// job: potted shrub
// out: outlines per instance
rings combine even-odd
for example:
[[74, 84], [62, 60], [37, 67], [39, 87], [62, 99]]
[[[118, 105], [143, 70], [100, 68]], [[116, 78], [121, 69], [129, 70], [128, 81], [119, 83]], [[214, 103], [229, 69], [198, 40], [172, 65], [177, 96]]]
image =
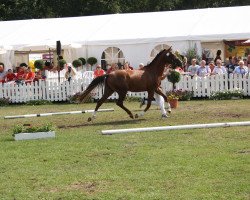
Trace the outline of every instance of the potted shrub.
[[171, 90], [173, 91], [169, 91], [166, 93], [167, 97], [169, 103], [171, 108], [177, 108], [178, 106], [178, 101], [180, 97], [177, 91], [175, 90]]
[[97, 59], [94, 57], [89, 57], [87, 60], [87, 62], [90, 66], [91, 64], [91, 69], [92, 71], [92, 66], [97, 63]]
[[72, 64], [75, 68], [81, 67], [82, 65], [82, 61], [79, 59], [77, 59], [73, 61]]
[[43, 70], [45, 64], [43, 60], [37, 60], [34, 62], [34, 66], [36, 69]]
[[13, 135], [15, 140], [29, 140], [33, 139], [50, 138], [55, 137], [55, 130], [52, 124], [46, 124], [42, 126], [38, 127], [34, 127], [29, 124], [27, 125], [29, 126], [25, 125], [15, 125], [13, 129]]
[[172, 83], [173, 85], [173, 90], [177, 89], [176, 88], [176, 83], [178, 83], [180, 81], [181, 77], [180, 73], [174, 70], [170, 71], [170, 72], [167, 76], [168, 81]]
[[82, 61], [82, 65], [85, 65], [86, 63], [86, 59], [82, 57], [81, 57], [77, 59]]
[[63, 70], [66, 63], [66, 62], [64, 59], [60, 59], [58, 62], [58, 64], [59, 70]]

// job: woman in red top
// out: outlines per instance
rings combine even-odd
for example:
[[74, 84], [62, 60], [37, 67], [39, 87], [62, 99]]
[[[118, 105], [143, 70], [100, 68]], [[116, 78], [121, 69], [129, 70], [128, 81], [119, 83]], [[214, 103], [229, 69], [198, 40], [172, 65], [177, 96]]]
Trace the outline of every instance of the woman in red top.
[[105, 72], [102, 68], [101, 70], [101, 66], [99, 64], [96, 66], [96, 70], [94, 70], [94, 78], [99, 77], [97, 76], [101, 76], [105, 74]]
[[35, 73], [31, 71], [30, 67], [29, 66], [26, 70], [25, 84], [26, 83], [31, 83], [35, 77]]
[[11, 69], [8, 69], [6, 76], [6, 82], [14, 81], [18, 78], [16, 76]]
[[20, 65], [19, 70], [17, 74], [17, 78], [16, 82], [17, 84], [21, 83], [25, 83], [24, 82], [26, 78], [27, 74], [25, 70], [25, 67], [23, 66], [21, 66]]

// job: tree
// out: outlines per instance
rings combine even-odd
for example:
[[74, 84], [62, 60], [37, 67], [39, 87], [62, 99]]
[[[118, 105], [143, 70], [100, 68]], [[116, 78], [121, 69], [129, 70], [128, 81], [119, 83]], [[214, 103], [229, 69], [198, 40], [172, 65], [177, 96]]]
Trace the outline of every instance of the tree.
[[85, 16], [92, 15], [110, 14], [117, 13], [149, 12], [160, 11], [179, 10], [192, 9], [214, 7], [242, 6], [246, 5], [250, 5], [249, 0], [209, 0], [205, 1], [193, 0], [167, 0], [136, 0], [136, 4], [134, 0], [95, 0], [90, 1], [86, 0], [32, 0], [34, 1], [26, 0], [2, 0], [0, 4], [0, 20], [16, 20], [25, 19], [40, 18], [63, 17]]

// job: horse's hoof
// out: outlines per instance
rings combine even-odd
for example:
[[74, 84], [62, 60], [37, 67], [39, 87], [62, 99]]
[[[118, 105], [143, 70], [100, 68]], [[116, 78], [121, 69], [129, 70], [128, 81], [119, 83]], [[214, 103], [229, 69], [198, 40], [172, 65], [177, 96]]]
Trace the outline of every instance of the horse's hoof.
[[88, 122], [92, 121], [92, 118], [90, 116], [88, 119]]
[[165, 114], [161, 114], [163, 115], [160, 117], [165, 118], [169, 118], [169, 116]]
[[134, 116], [132, 115], [130, 115], [130, 118], [134, 119]]
[[139, 118], [139, 115], [137, 114], [135, 114], [135, 119]]

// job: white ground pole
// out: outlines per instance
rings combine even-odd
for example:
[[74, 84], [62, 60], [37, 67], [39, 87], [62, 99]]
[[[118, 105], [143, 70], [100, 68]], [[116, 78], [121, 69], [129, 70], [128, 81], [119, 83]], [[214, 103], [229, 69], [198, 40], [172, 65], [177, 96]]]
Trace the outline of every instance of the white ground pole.
[[[48, 113], [32, 114], [21, 115], [9, 116], [5, 116], [4, 119], [9, 119], [22, 118], [39, 117], [49, 116], [56, 115], [74, 114], [91, 113], [95, 111], [93, 110], [83, 110], [81, 111], [77, 111], [61, 112], [56, 112]], [[114, 111], [114, 109], [112, 108], [108, 109], [99, 109], [98, 112], [107, 112]]]
[[153, 127], [137, 128], [125, 129], [103, 130], [101, 131], [103, 135], [108, 135], [125, 133], [140, 132], [157, 131], [174, 130], [189, 129], [208, 128], [224, 127], [243, 126], [250, 126], [250, 121], [245, 121], [243, 122], [235, 122], [219, 123], [201, 124], [185, 125], [171, 126]]

